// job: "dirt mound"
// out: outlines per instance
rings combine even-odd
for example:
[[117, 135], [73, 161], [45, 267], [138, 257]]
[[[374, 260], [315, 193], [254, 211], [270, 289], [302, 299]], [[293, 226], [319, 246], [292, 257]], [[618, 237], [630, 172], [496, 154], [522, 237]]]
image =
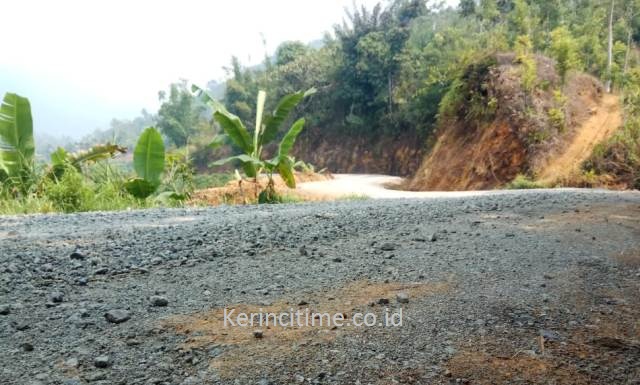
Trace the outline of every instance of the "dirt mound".
[[[523, 77], [526, 73], [526, 67], [512, 54], [497, 54], [469, 66], [444, 98], [441, 105], [439, 128], [436, 144], [424, 160], [420, 168], [407, 187], [412, 190], [455, 190], [490, 189], [503, 186], [511, 181], [519, 174], [528, 174], [532, 176], [552, 163], [550, 159], [561, 156], [573, 139], [582, 137], [581, 128], [587, 123], [592, 121], [599, 111], [615, 110], [611, 97], [606, 99], [603, 108], [603, 86], [593, 77], [582, 74], [570, 74], [563, 84], [555, 69], [555, 64], [551, 59], [541, 56], [535, 56], [535, 78], [531, 91], [525, 91]], [[593, 126], [600, 127], [604, 124], [608, 130], [617, 128], [619, 121], [615, 119], [604, 120], [600, 126], [593, 121]], [[582, 148], [566, 155], [571, 158], [578, 153], [582, 154], [586, 149]], [[587, 139], [586, 147], [591, 148], [595, 143]], [[603, 133], [599, 132], [594, 138], [602, 137]]]
[[[243, 204], [254, 203], [257, 199], [257, 194], [266, 187], [268, 180], [266, 176], [258, 178], [258, 184], [254, 183], [252, 180], [232, 181], [221, 187], [210, 188], [196, 191], [193, 195], [190, 203], [196, 205], [216, 206], [224, 204]], [[275, 184], [275, 188], [278, 193], [287, 200], [298, 201], [296, 200], [314, 201], [331, 199], [328, 197], [325, 199], [321, 196], [296, 189], [289, 189], [278, 174], [273, 177]], [[294, 176], [297, 183], [329, 180], [332, 179], [331, 174], [310, 173], [296, 172]]]

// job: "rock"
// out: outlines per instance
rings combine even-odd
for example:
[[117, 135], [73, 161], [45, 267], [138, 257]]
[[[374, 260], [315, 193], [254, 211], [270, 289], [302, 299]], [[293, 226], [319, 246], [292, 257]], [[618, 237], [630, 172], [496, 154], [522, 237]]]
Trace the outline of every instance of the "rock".
[[378, 298], [377, 304], [382, 305], [390, 304], [388, 303], [390, 302], [388, 298], [380, 298], [379, 300]]
[[397, 293], [396, 298], [397, 302], [402, 303], [408, 303], [409, 301], [409, 296], [408, 294], [404, 292], [399, 292], [401, 293]]
[[24, 352], [30, 352], [34, 350], [34, 346], [30, 343], [28, 342], [24, 342], [20, 345]]
[[304, 300], [303, 300], [299, 302], [298, 305], [299, 306], [303, 306], [308, 305], [308, 302]]
[[0, 304], [0, 315], [8, 315], [11, 313], [11, 309], [10, 305], [6, 304]]
[[540, 330], [540, 334], [545, 340], [550, 341], [556, 341], [560, 340], [560, 335], [557, 333], [553, 331], [549, 330]]
[[263, 337], [263, 331], [259, 329], [258, 329], [253, 332], [253, 336], [258, 339], [264, 338]]
[[168, 304], [168, 300], [166, 297], [154, 295], [155, 296], [151, 296], [150, 299], [152, 306], [159, 307], [166, 307]]
[[65, 366], [72, 368], [76, 368], [79, 366], [79, 362], [77, 358], [72, 357], [72, 358], [67, 359], [64, 363]]
[[104, 267], [103, 267], [94, 271], [94, 275], [104, 275], [108, 272], [108, 268]]
[[333, 262], [341, 263], [342, 262], [342, 258], [338, 257], [337, 257], [333, 259]]
[[105, 355], [100, 355], [102, 356], [95, 357], [94, 360], [94, 366], [98, 368], [107, 368], [111, 366], [111, 361], [110, 357]]
[[79, 277], [78, 279], [77, 277], [76, 283], [80, 286], [86, 286], [88, 282], [88, 279], [85, 277]]
[[53, 265], [50, 263], [45, 263], [45, 264], [41, 266], [41, 271], [46, 272], [52, 272], [53, 270]]
[[71, 253], [69, 257], [73, 260], [85, 260], [86, 258], [84, 255], [79, 252], [76, 251], [76, 252]]
[[14, 324], [14, 328], [19, 331], [23, 331], [29, 329], [30, 327], [31, 326], [27, 323], [23, 321], [19, 321], [15, 323]]
[[396, 245], [392, 244], [394, 243], [390, 243], [386, 242], [388, 243], [383, 243], [380, 247], [381, 250], [386, 251], [393, 251], [396, 249]]
[[131, 318], [131, 316], [129, 312], [125, 310], [118, 309], [114, 309], [107, 312], [105, 315], [106, 320], [109, 322], [117, 324], [125, 322]]
[[437, 241], [438, 238], [436, 233], [433, 233], [430, 238], [430, 241], [433, 242]]
[[299, 248], [299, 252], [301, 256], [308, 256], [308, 252], [306, 248], [306, 245], [305, 247], [304, 245]]
[[64, 297], [64, 293], [60, 292], [53, 292], [51, 293], [50, 293], [48, 298], [51, 303], [59, 303], [63, 302]]
[[89, 261], [92, 266], [97, 266], [103, 263], [101, 259], [97, 257], [94, 257], [89, 260]]

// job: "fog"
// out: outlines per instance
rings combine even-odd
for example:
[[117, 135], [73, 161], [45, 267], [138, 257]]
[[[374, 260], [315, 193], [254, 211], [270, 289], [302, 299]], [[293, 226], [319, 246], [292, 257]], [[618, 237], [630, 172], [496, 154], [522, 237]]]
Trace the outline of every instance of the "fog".
[[[48, 1], [23, 0], [3, 3], [3, 15], [8, 15], [0, 25], [3, 53], [0, 57], [0, 92], [16, 92], [31, 99], [35, 131], [51, 135], [79, 137], [96, 129], [108, 127], [111, 118], [130, 118], [138, 114], [142, 108], [155, 112], [158, 106], [158, 91], [181, 78], [204, 85], [209, 80], [221, 80], [226, 75], [222, 67], [229, 63], [232, 55], [238, 56], [245, 65], [259, 63], [267, 53], [271, 54], [279, 43], [288, 40], [313, 41], [322, 38], [324, 32], [343, 19], [345, 7], [351, 7], [352, 0], [282, 0], [267, 2], [254, 0], [212, 1], [189, 0], [181, 1], [126, 1], [92, 2], [73, 0]], [[370, 8], [379, 1], [371, 0], [356, 1]]]

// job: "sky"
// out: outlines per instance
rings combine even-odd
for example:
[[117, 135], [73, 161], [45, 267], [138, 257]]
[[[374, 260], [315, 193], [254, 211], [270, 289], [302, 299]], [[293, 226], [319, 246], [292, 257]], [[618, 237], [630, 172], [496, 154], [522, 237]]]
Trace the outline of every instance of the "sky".
[[[224, 76], [223, 66], [228, 65], [232, 55], [238, 56], [244, 64], [255, 64], [264, 58], [263, 35], [270, 55], [280, 43], [289, 39], [309, 42], [319, 39], [336, 24], [343, 20], [345, 7], [351, 7], [353, 0], [154, 0], [115, 0], [101, 1], [79, 0], [21, 0], [2, 2], [3, 21], [0, 25], [0, 39], [2, 46], [0, 57], [0, 94], [11, 90], [31, 100], [35, 131], [58, 136], [66, 135], [79, 137], [98, 128], [107, 128], [112, 118], [133, 118], [144, 108], [151, 112], [157, 111], [159, 90], [180, 79], [203, 85], [210, 80], [222, 80]], [[356, 0], [357, 4], [370, 8], [381, 0]]]

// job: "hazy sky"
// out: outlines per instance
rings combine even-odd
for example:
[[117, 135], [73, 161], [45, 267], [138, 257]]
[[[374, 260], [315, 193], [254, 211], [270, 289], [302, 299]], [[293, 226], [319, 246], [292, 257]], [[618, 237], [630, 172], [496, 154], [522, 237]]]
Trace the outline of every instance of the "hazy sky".
[[[106, 128], [111, 117], [132, 118], [143, 108], [156, 112], [158, 106], [157, 92], [182, 77], [201, 85], [212, 79], [223, 79], [223, 67], [229, 63], [231, 55], [237, 55], [244, 63], [260, 61], [264, 56], [261, 34], [266, 38], [268, 52], [272, 53], [279, 43], [286, 40], [312, 41], [320, 38], [344, 17], [344, 8], [352, 5], [352, 0], [173, 0], [110, 0], [98, 1], [76, 0], [21, 0], [3, 2], [0, 35], [2, 50], [0, 57], [0, 92], [13, 91], [31, 99], [36, 131], [78, 136], [99, 127]], [[379, 0], [357, 0], [357, 3], [372, 7]]]

